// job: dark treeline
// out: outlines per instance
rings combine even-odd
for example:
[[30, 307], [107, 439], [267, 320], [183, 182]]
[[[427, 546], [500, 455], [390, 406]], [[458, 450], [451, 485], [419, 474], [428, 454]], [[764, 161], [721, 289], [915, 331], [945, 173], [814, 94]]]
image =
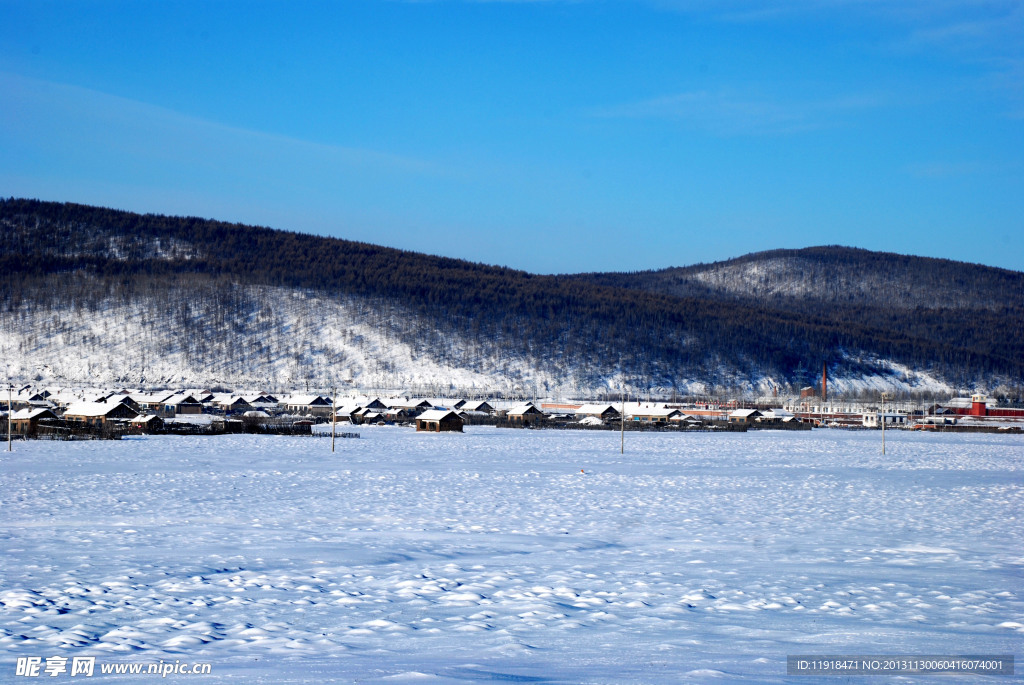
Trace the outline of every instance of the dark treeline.
[[[630, 273], [579, 274], [573, 278], [600, 285], [756, 306], [766, 312], [798, 313], [837, 328], [857, 327], [886, 332], [885, 338], [918, 340], [950, 349], [961, 348], [963, 356], [933, 358], [945, 375], [1001, 366], [1014, 374], [1024, 356], [1024, 273], [948, 260], [901, 255], [835, 246], [789, 250], [773, 250], [713, 264]], [[978, 358], [987, 357], [1003, 361], [977, 366]], [[915, 355], [911, 360], [918, 365], [926, 361]], [[871, 342], [863, 341], [861, 348], [872, 348]]]
[[[831, 308], [818, 302], [772, 307], [754, 298], [726, 297], [705, 286], [680, 295], [643, 283], [593, 277], [547, 276], [354, 242], [201, 219], [138, 214], [80, 205], [9, 199], [0, 202], [0, 274], [4, 309], [12, 312], [25, 300], [72, 303], [141, 289], [148, 293], [187, 289], [191, 280], [300, 288], [331, 296], [361, 297], [370, 302], [390, 303], [421, 323], [401, 326], [401, 334], [419, 345], [458, 336], [493, 353], [502, 350], [536, 360], [540, 368], [581, 368], [598, 375], [620, 369], [640, 385], [672, 387], [678, 378], [702, 378], [714, 384], [723, 372], [752, 376], [769, 374], [797, 385], [817, 379], [823, 360], [837, 373], [877, 372], [876, 357], [886, 358], [963, 383], [994, 375], [1020, 380], [1024, 374], [1020, 303], [966, 309], [901, 309], [858, 301]], [[69, 277], [74, 273], [90, 275], [87, 281]]]

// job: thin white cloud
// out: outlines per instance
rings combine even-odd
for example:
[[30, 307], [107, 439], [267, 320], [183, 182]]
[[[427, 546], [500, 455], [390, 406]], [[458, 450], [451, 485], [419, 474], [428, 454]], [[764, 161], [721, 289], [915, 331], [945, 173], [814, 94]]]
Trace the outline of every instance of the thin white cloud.
[[433, 165], [425, 161], [381, 151], [305, 140], [269, 132], [248, 129], [207, 120], [151, 104], [77, 86], [34, 79], [0, 71], [0, 92], [5, 93], [0, 108], [0, 120], [10, 135], [14, 133], [42, 148], [101, 145], [130, 158], [205, 166], [223, 164], [231, 160], [242, 170], [248, 165], [312, 165], [325, 168], [359, 169], [395, 173], [431, 173]]

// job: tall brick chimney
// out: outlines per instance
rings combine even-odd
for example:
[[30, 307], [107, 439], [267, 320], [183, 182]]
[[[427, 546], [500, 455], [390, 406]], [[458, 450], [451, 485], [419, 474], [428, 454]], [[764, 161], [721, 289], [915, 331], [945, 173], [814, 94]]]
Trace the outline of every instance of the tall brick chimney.
[[821, 394], [822, 404], [825, 404], [827, 400], [827, 367], [826, 362], [823, 362], [823, 368], [821, 386]]

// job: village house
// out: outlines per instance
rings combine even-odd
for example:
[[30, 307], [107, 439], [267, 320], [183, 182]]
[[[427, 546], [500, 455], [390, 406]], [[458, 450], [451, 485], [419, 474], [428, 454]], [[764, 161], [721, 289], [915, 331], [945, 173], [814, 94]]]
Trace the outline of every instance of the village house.
[[260, 410], [268, 412], [277, 412], [280, 407], [280, 401], [275, 396], [265, 393], [257, 393], [253, 394], [245, 394], [241, 395], [249, 404], [255, 410]]
[[167, 399], [173, 396], [174, 393], [164, 392], [158, 393], [134, 393], [129, 395], [136, 404], [139, 411], [156, 412], [160, 412], [164, 411], [164, 404]]
[[666, 424], [671, 421], [680, 421], [684, 415], [680, 410], [663, 407], [651, 406], [638, 410], [631, 416], [631, 420], [635, 422], [658, 424]]
[[506, 414], [506, 420], [510, 423], [524, 427], [534, 426], [538, 425], [548, 417], [531, 403], [527, 403], [509, 409]]
[[47, 400], [52, 403], [57, 410], [62, 411], [67, 406], [74, 403], [83, 401], [84, 397], [80, 394], [67, 390], [62, 390], [52, 394]]
[[229, 413], [240, 413], [251, 409], [251, 405], [241, 396], [228, 394], [220, 394], [213, 397], [210, 401], [210, 405], [215, 409]]
[[396, 408], [390, 408], [380, 413], [389, 420], [402, 422], [411, 421], [421, 414], [425, 411], [419, 408], [401, 407]]
[[362, 409], [359, 405], [347, 404], [337, 408], [334, 421], [341, 422], [355, 423], [356, 422], [353, 418], [353, 414]]
[[188, 394], [195, 398], [198, 401], [203, 404], [211, 402], [216, 395], [211, 391], [203, 389], [187, 389], [182, 392]]
[[355, 424], [373, 424], [386, 420], [385, 414], [381, 412], [367, 407], [363, 407], [351, 413], [350, 418], [351, 422]]
[[452, 408], [465, 412], [478, 412], [482, 413], [493, 414], [495, 411], [494, 407], [487, 402], [482, 400], [470, 400], [472, 401], [467, 401], [460, 406]]
[[142, 409], [136, 401], [128, 393], [112, 393], [110, 394], [102, 394], [91, 400], [85, 400], [85, 402], [93, 402], [101, 404], [122, 404], [128, 407], [138, 414]]
[[375, 397], [359, 396], [361, 397], [351, 398], [351, 400], [346, 402], [348, 404], [355, 404], [360, 407], [380, 412], [388, 409], [389, 405], [384, 402], [379, 398]]
[[49, 393], [45, 391], [38, 392], [27, 389], [24, 389], [9, 397], [5, 395], [3, 403], [6, 408], [9, 404], [12, 409], [17, 410], [36, 407], [47, 407], [51, 406], [48, 400]]
[[[884, 412], [884, 423], [886, 427], [901, 427], [906, 425], [908, 418], [907, 414], [899, 412]], [[870, 428], [880, 428], [883, 422], [883, 412], [871, 412], [863, 414], [862, 421], [864, 426]]]
[[337, 421], [346, 421], [350, 423], [355, 423], [351, 416], [363, 408], [357, 404], [353, 404], [348, 402], [339, 406], [339, 407], [334, 419]]
[[190, 394], [184, 393], [178, 393], [164, 400], [162, 404], [163, 414], [171, 416], [189, 414], [202, 414], [202, 404], [197, 398]]
[[314, 416], [330, 418], [333, 410], [333, 403], [331, 399], [316, 395], [296, 395], [284, 398], [281, 403], [289, 413], [307, 416]]
[[429, 403], [431, 408], [438, 409], [447, 409], [458, 410], [465, 404], [465, 400], [454, 398], [425, 398], [425, 401]]
[[399, 398], [388, 402], [388, 409], [393, 410], [405, 410], [409, 415], [416, 416], [425, 411], [434, 408], [429, 400], [423, 399], [417, 399]]
[[753, 423], [754, 421], [762, 416], [761, 411], [754, 409], [737, 409], [728, 414], [728, 421], [731, 423]]
[[615, 420], [619, 419], [621, 415], [619, 411], [609, 404], [584, 404], [574, 411], [577, 418], [594, 417], [601, 419], [603, 421]]
[[164, 427], [164, 420], [156, 414], [147, 414], [137, 416], [129, 421], [129, 427], [135, 432], [147, 434], [152, 434], [160, 432]]
[[124, 402], [109, 402], [99, 403], [83, 402], [70, 405], [65, 411], [63, 418], [69, 423], [92, 426], [102, 427], [114, 420], [121, 419], [131, 420], [139, 414]]
[[461, 416], [456, 412], [452, 410], [440, 410], [432, 409], [423, 412], [416, 418], [416, 428], [417, 432], [463, 432], [463, 426], [464, 422]]
[[782, 408], [771, 408], [761, 411], [762, 415], [758, 420], [764, 423], [788, 423], [797, 419], [792, 412]]
[[11, 428], [12, 433], [27, 435], [36, 434], [40, 421], [59, 421], [59, 417], [54, 412], [47, 408], [26, 408], [13, 412], [10, 416]]

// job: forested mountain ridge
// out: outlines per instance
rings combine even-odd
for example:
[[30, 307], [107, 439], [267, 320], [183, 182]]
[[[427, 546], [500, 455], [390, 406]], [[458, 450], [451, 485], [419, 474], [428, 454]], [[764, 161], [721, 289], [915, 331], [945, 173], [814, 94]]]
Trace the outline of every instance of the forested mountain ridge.
[[640, 272], [578, 274], [579, 278], [608, 286], [634, 288], [678, 296], [726, 297], [778, 304], [788, 298], [795, 301], [908, 309], [990, 309], [995, 311], [1024, 307], [1024, 273], [943, 259], [911, 256], [838, 246], [822, 246], [800, 249], [780, 249], [750, 254], [721, 262]]
[[[3, 351], [26, 375], [81, 380], [97, 374], [127, 382], [189, 380], [329, 383], [341, 377], [357, 384], [399, 385], [419, 382], [526, 387], [566, 393], [598, 392], [623, 382], [632, 389], [792, 388], [815, 380], [825, 360], [838, 387], [893, 383], [911, 388], [923, 385], [1020, 384], [1024, 374], [1022, 338], [978, 333], [972, 341], [937, 335], [934, 327], [914, 328], [912, 315], [895, 328], [879, 324], [879, 317], [856, 318], [857, 303], [838, 320], [824, 308], [765, 307], [762, 301], [729, 295], [705, 282], [703, 291], [681, 294], [612, 281], [619, 275], [547, 276], [341, 240], [193, 218], [144, 215], [79, 205], [11, 199], [0, 201], [0, 315], [4, 320]], [[987, 331], [1006, 314], [993, 301], [978, 329]], [[61, 355], [85, 358], [87, 366], [71, 365]]]
[[694, 297], [759, 307], [765, 312], [792, 313], [816, 318], [835, 328], [853, 325], [938, 343], [949, 342], [981, 354], [993, 354], [1009, 360], [1024, 358], [1024, 273], [949, 260], [893, 254], [839, 246], [823, 246], [796, 250], [782, 249], [750, 254], [722, 262], [644, 272], [579, 274], [575, 277], [587, 282], [684, 297]]

